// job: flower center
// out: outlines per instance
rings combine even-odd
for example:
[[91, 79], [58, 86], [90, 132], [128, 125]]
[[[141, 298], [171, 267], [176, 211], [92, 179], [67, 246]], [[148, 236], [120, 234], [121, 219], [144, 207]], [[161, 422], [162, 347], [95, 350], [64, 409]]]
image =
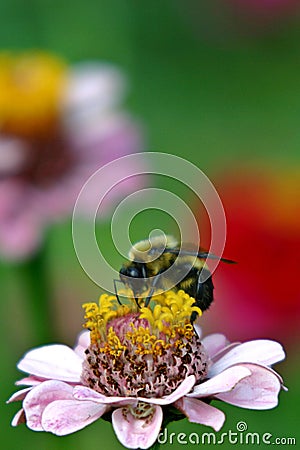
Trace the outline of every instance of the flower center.
[[18, 176], [20, 179], [32, 184], [42, 187], [46, 187], [50, 185], [70, 170], [76, 159], [70, 150], [61, 132], [57, 129], [52, 131], [48, 136], [37, 138], [32, 138], [27, 141], [27, 156], [26, 161], [21, 170], [19, 171]]
[[190, 322], [191, 315], [194, 311], [201, 315], [201, 310], [193, 305], [195, 300], [182, 291], [169, 291], [154, 296], [151, 301], [149, 307], [142, 306], [140, 310], [133, 299], [129, 298], [124, 305], [120, 306], [114, 296], [102, 295], [98, 304], [90, 303], [84, 305], [87, 321], [85, 325], [91, 332], [91, 344], [87, 350], [81, 378], [82, 383], [103, 394], [110, 396], [161, 397], [174, 391], [185, 378], [190, 375], [195, 375], [197, 382], [205, 378], [207, 372], [208, 358], [203, 347]]
[[125, 419], [126, 418], [128, 411], [136, 418], [139, 419], [147, 419], [151, 421], [151, 417], [152, 418], [154, 413], [154, 409], [152, 405], [148, 403], [142, 402], [138, 402], [137, 406], [135, 406], [129, 405], [128, 407], [124, 408], [123, 409], [123, 415], [125, 415]]

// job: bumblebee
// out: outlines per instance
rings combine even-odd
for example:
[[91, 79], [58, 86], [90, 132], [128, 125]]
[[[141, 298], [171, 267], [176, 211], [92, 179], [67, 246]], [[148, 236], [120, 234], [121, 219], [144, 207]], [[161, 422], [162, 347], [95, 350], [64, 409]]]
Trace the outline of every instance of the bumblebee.
[[[202, 249], [189, 244], [181, 246], [175, 238], [169, 235], [165, 236], [164, 235], [140, 241], [133, 245], [128, 255], [129, 261], [123, 265], [119, 272], [120, 280], [123, 284], [132, 290], [137, 303], [139, 297], [146, 297], [144, 305], [148, 305], [156, 289], [168, 290], [173, 289], [178, 290], [182, 289], [189, 295], [195, 299], [195, 304], [203, 311], [207, 310], [213, 301], [213, 292], [214, 288], [211, 274], [205, 263], [206, 258], [217, 259], [227, 263], [234, 263], [234, 261], [218, 257]], [[195, 320], [196, 316], [190, 319]]]

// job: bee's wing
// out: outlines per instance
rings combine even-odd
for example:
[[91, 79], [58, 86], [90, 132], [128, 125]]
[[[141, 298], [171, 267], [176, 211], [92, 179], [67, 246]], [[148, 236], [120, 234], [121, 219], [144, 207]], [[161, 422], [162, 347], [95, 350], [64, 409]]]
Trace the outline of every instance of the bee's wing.
[[180, 253], [180, 255], [184, 256], [185, 255], [191, 256], [195, 256], [202, 259], [208, 258], [211, 259], [216, 259], [229, 264], [236, 264], [236, 261], [230, 260], [231, 259], [222, 258], [218, 257], [218, 256], [208, 252], [203, 249], [198, 249], [194, 247], [194, 249], [192, 245], [186, 245], [181, 248], [165, 248], [163, 252], [164, 253], [171, 253], [177, 255]]

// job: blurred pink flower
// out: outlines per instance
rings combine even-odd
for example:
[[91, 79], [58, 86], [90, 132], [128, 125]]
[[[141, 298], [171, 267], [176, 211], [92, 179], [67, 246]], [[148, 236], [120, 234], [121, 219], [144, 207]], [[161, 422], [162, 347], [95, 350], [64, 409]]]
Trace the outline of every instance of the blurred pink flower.
[[283, 24], [295, 19], [300, 11], [300, 4], [299, 0], [208, 0], [204, 1], [190, 0], [186, 0], [186, 2], [178, 2], [178, 6], [182, 17], [186, 16], [191, 31], [202, 38], [212, 40], [219, 44], [228, 46], [237, 45], [239, 46], [243, 44], [243, 36], [254, 36], [261, 35], [275, 31], [279, 31]]
[[263, 14], [268, 14], [269, 16], [280, 15], [290, 11], [294, 8], [298, 6], [299, 8], [299, 4], [298, 0], [230, 0], [230, 2], [246, 12], [250, 13]]
[[261, 25], [263, 30], [270, 25], [279, 23], [287, 19], [298, 11], [300, 10], [300, 5], [298, 0], [231, 0], [227, 1], [222, 0], [224, 4], [231, 5], [233, 10], [238, 16], [238, 18], [243, 20], [243, 24], [253, 25], [255, 30], [258, 31]]
[[[164, 416], [168, 416], [168, 405], [177, 408], [189, 421], [210, 426], [218, 432], [226, 419], [224, 413], [209, 403], [215, 399], [244, 408], [263, 410], [277, 406], [279, 392], [282, 386], [282, 378], [269, 366], [284, 359], [285, 354], [280, 344], [270, 340], [259, 340], [242, 343], [229, 343], [222, 334], [212, 334], [200, 340], [201, 330], [196, 326], [197, 334], [189, 322], [194, 301], [181, 290], [176, 293], [172, 291], [153, 297], [156, 306], [140, 308], [135, 314], [128, 304], [117, 306], [115, 297], [102, 295], [98, 306], [94, 303], [85, 305], [87, 325], [91, 330], [80, 335], [74, 350], [64, 345], [51, 345], [30, 350], [19, 362], [18, 368], [30, 375], [16, 383], [29, 386], [14, 394], [8, 402], [23, 400], [22, 409], [17, 413], [12, 422], [13, 427], [25, 421], [29, 428], [35, 431], [47, 431], [60, 436], [78, 431], [104, 415], [111, 419], [114, 430], [121, 443], [128, 448], [148, 448], [156, 441], [162, 426]], [[163, 307], [163, 320], [159, 316], [157, 307]], [[180, 307], [180, 316], [175, 312]]]
[[[71, 214], [78, 193], [89, 176], [108, 162], [125, 155], [142, 150], [142, 143], [140, 127], [128, 114], [121, 109], [121, 103], [125, 94], [125, 83], [123, 75], [119, 70], [111, 65], [97, 62], [80, 64], [68, 67], [57, 58], [43, 53], [31, 53], [14, 56], [4, 52], [0, 57], [0, 256], [14, 260], [25, 258], [37, 249], [43, 237], [43, 230], [48, 224]], [[110, 206], [117, 197], [138, 184], [135, 178], [117, 187], [106, 206]], [[120, 174], [120, 179], [125, 178], [127, 172], [125, 166]]]

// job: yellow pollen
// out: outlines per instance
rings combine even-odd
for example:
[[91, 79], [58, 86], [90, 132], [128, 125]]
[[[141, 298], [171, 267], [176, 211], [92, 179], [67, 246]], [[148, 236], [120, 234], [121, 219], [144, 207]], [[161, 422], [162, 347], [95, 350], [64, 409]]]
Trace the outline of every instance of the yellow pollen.
[[164, 330], [164, 325], [167, 323], [170, 327], [187, 323], [189, 323], [192, 312], [197, 312], [199, 316], [203, 313], [197, 306], [193, 306], [195, 302], [195, 299], [191, 297], [182, 290], [177, 291], [179, 292], [169, 291], [153, 296], [151, 301], [156, 303], [155, 307], [152, 309], [145, 307], [141, 308], [141, 313], [140, 317], [147, 319], [149, 323], [160, 331]]
[[165, 349], [169, 348], [171, 339], [176, 340], [176, 346], [180, 347], [182, 343], [181, 339], [190, 340], [194, 337], [194, 330], [190, 320], [192, 313], [202, 314], [201, 310], [195, 305], [195, 300], [183, 291], [179, 290], [178, 292], [172, 291], [157, 294], [153, 296], [148, 307], [138, 308], [134, 298], [128, 296], [128, 292], [122, 292], [126, 297], [126, 303], [121, 305], [118, 302], [115, 296], [106, 294], [101, 295], [98, 304], [93, 302], [84, 304], [86, 322], [83, 327], [90, 329], [91, 344], [97, 344], [102, 352], [110, 353], [113, 356], [118, 357], [126, 348], [121, 342], [112, 326], [108, 326], [112, 320], [130, 315], [135, 320], [142, 320], [144, 324], [136, 326], [132, 321], [128, 323], [128, 330], [124, 334], [124, 339], [132, 345], [135, 349], [136, 354], [161, 354]]
[[108, 332], [107, 335], [107, 340], [104, 346], [105, 347], [100, 347], [100, 351], [104, 353], [108, 353], [112, 356], [116, 358], [118, 358], [126, 348], [126, 347], [121, 344], [120, 340], [116, 334], [112, 327], [110, 327]]

